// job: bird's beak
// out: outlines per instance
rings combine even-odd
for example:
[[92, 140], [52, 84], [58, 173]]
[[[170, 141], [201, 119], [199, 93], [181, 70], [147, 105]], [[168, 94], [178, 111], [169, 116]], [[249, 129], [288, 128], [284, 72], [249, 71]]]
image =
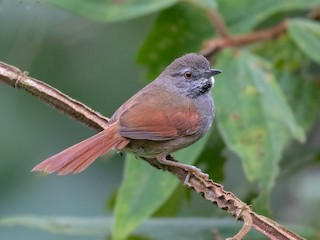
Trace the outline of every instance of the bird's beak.
[[222, 71], [218, 69], [210, 69], [206, 71], [205, 70], [204, 77], [209, 78], [215, 75], [217, 75], [221, 73], [222, 73]]
[[208, 81], [210, 81], [212, 85], [213, 88], [215, 84], [215, 80], [213, 76], [216, 75], [220, 74], [222, 71], [218, 69], [210, 69], [206, 71], [205, 70], [204, 76], [207, 80], [208, 78]]
[[222, 71], [218, 69], [212, 69], [208, 70], [210, 71], [210, 76], [218, 75], [218, 74], [222, 73]]

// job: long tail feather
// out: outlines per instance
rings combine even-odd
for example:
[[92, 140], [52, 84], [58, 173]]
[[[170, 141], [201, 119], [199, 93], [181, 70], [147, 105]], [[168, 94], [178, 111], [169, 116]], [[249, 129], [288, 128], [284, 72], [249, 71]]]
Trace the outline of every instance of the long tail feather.
[[61, 152], [47, 159], [40, 163], [31, 170], [34, 171], [39, 171], [50, 174], [50, 173], [57, 172], [61, 175], [64, 175], [70, 173], [80, 173], [85, 169], [94, 161], [100, 156], [106, 153], [115, 148], [122, 149], [130, 140], [121, 137], [117, 132], [112, 124], [111, 126], [99, 133], [77, 144], [72, 146]]

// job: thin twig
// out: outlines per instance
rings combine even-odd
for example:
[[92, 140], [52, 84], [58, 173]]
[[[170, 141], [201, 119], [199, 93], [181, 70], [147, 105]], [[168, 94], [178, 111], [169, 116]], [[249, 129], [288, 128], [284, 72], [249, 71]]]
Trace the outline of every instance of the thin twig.
[[[207, 200], [215, 204], [220, 208], [226, 211], [231, 215], [237, 218], [241, 218], [244, 222], [244, 226], [237, 235], [229, 239], [237, 240], [241, 239], [245, 236], [252, 226], [263, 234], [267, 236], [271, 239], [290, 240], [300, 240], [304, 239], [270, 219], [255, 213], [243, 202], [232, 193], [224, 190], [222, 185], [214, 182], [210, 179], [205, 179], [195, 173], [191, 175], [183, 169], [176, 167], [169, 166], [164, 168], [154, 159], [148, 159], [149, 163], [157, 168], [161, 168], [167, 170], [179, 178], [183, 183], [188, 175], [190, 180], [186, 183], [188, 187], [193, 189], [200, 194]], [[80, 122], [98, 131], [102, 130], [106, 127], [108, 119], [81, 103], [71, 98], [52, 87], [42, 82], [27, 76], [28, 75], [17, 68], [4, 63], [0, 61], [0, 81], [14, 87], [23, 89], [37, 97], [42, 101], [54, 107]]]
[[[214, 38], [205, 42], [204, 43], [202, 49], [200, 53], [209, 59], [216, 53], [221, 50], [225, 48], [232, 47], [238, 47], [247, 45], [258, 42], [274, 39], [278, 37], [287, 32], [287, 22], [285, 19], [276, 25], [269, 28], [255, 31], [248, 33], [236, 35], [230, 35], [223, 19], [217, 11], [208, 10], [207, 13], [216, 29], [222, 37], [220, 38]], [[312, 9], [307, 15], [307, 18], [312, 19], [320, 19], [320, 7]]]
[[247, 34], [235, 35], [230, 36], [227, 38], [216, 38], [205, 42], [203, 48], [200, 52], [200, 53], [208, 58], [214, 54], [218, 51], [228, 47], [237, 47], [242, 46], [261, 41], [265, 41], [268, 40], [273, 39], [286, 32], [287, 30], [287, 21], [283, 21], [278, 24], [268, 29], [261, 30], [253, 32]]
[[207, 11], [207, 14], [211, 20], [217, 31], [221, 36], [223, 38], [229, 38], [230, 36], [228, 31], [227, 26], [226, 26], [224, 21], [220, 15], [217, 11], [211, 9]]

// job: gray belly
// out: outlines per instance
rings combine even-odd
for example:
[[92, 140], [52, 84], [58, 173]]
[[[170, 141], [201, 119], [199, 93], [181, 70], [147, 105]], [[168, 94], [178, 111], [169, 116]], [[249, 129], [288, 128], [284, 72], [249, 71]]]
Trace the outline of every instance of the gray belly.
[[177, 139], [161, 141], [145, 140], [134, 140], [133, 138], [125, 148], [125, 150], [130, 152], [136, 155], [136, 156], [152, 158], [161, 153], [167, 153], [168, 155], [171, 153], [184, 148], [192, 144], [200, 139], [208, 130], [211, 126], [215, 114], [213, 101], [209, 91], [209, 93], [198, 97], [196, 105], [197, 109], [201, 116], [199, 129], [196, 133], [192, 135], [182, 136]]
[[201, 136], [192, 135], [192, 136], [181, 137], [177, 139], [163, 141], [143, 140], [131, 140], [127, 146], [126, 145], [125, 150], [132, 153], [137, 156], [151, 158], [153, 158], [162, 153], [166, 153], [168, 155], [173, 152], [177, 151], [186, 147], [190, 145], [195, 142], [201, 138]]

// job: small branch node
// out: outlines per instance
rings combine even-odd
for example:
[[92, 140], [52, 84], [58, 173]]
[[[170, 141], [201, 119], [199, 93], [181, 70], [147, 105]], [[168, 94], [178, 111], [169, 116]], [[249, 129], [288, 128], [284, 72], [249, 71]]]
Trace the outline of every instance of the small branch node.
[[190, 172], [188, 172], [183, 184], [188, 187], [189, 187], [189, 183], [190, 177], [191, 176]]
[[244, 209], [242, 209], [242, 213], [241, 211], [239, 218], [240, 217], [243, 219], [244, 223], [240, 231], [234, 236], [230, 238], [227, 238], [227, 240], [240, 240], [244, 238], [249, 232], [251, 229], [253, 225], [253, 222], [251, 214], [251, 209], [246, 205]]
[[14, 83], [14, 88], [19, 88], [19, 86], [20, 82], [27, 78], [29, 73], [26, 71], [21, 72], [20, 70], [20, 73], [19, 73], [17, 78]]

